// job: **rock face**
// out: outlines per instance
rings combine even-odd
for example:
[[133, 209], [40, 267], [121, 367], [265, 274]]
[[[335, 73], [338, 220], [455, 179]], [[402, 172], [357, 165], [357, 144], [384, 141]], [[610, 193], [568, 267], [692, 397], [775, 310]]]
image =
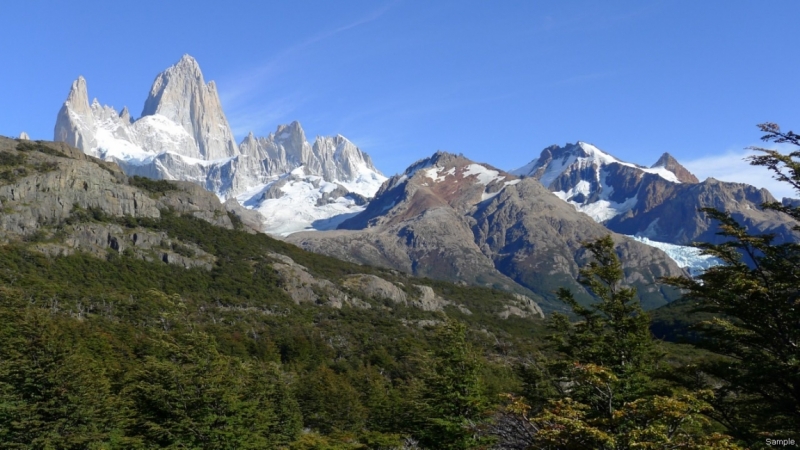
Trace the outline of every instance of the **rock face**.
[[717, 235], [718, 226], [698, 210], [704, 207], [712, 207], [729, 212], [754, 233], [776, 233], [779, 241], [796, 240], [800, 237], [785, 222], [778, 213], [760, 210], [759, 205], [774, 200], [768, 191], [740, 183], [729, 183], [711, 179], [701, 182], [666, 152], [651, 168], [623, 162], [587, 143], [580, 142], [562, 147], [552, 146], [543, 150], [539, 158], [512, 173], [537, 178], [555, 194], [609, 229], [622, 234], [639, 236], [666, 243], [688, 245], [697, 241], [719, 243], [724, 239]]
[[[265, 212], [266, 226], [260, 228], [271, 232], [268, 219], [275, 209], [286, 209], [281, 202], [263, 202], [261, 193], [300, 167], [307, 178], [293, 191], [288, 192], [275, 188], [273, 201], [290, 195], [284, 202], [302, 209], [293, 220], [300, 224], [289, 229], [314, 228], [317, 221], [324, 225], [332, 216], [357, 213], [363, 209], [359, 204], [346, 198], [348, 194], [365, 198], [372, 197], [385, 178], [374, 166], [369, 157], [343, 136], [317, 137], [313, 145], [308, 142], [299, 122], [279, 126], [276, 132], [266, 137], [256, 137], [251, 133], [237, 146], [222, 108], [214, 81], [206, 83], [199, 66], [192, 57], [185, 55], [180, 61], [157, 76], [147, 98], [140, 118], [133, 121], [127, 107], [118, 112], [112, 107], [101, 105], [96, 99], [90, 103], [85, 79], [81, 76], [73, 83], [68, 96], [58, 115], [53, 138], [79, 148], [89, 155], [118, 163], [127, 174], [152, 178], [190, 181], [213, 192], [223, 199], [236, 197], [241, 204]], [[327, 203], [336, 203], [335, 207], [327, 207]], [[317, 204], [325, 194], [322, 204]]]
[[153, 84], [144, 106], [141, 116], [161, 115], [183, 127], [194, 139], [197, 144], [200, 159], [211, 160], [236, 156], [238, 151], [231, 129], [224, 114], [214, 82], [205, 83], [201, 70], [195, 59], [188, 55], [184, 55], [179, 62], [157, 76]]
[[94, 114], [89, 105], [86, 80], [81, 76], [73, 82], [66, 100], [58, 114], [54, 132], [54, 140], [62, 142], [86, 151], [96, 147], [97, 143], [95, 137]]
[[[587, 255], [580, 244], [607, 234], [608, 230], [556, 197], [533, 178], [522, 179], [485, 165], [475, 163], [459, 156], [440, 152], [431, 157], [414, 164], [402, 174], [391, 178], [384, 184], [364, 212], [343, 222], [336, 231], [293, 234], [287, 239], [304, 248], [352, 261], [394, 268], [416, 275], [505, 289], [534, 299], [548, 309], [555, 309], [554, 291], [559, 286], [569, 287], [588, 301], [588, 293], [574, 280]], [[626, 264], [626, 281], [636, 286], [645, 305], [653, 308], [673, 299], [675, 293], [660, 291], [654, 284], [656, 277], [683, 274], [682, 270], [662, 252], [620, 235], [614, 235], [618, 251]]]
[[[145, 260], [166, 262], [184, 267], [202, 267], [210, 269], [215, 257], [204, 252], [193, 243], [177, 242], [165, 233], [136, 226], [122, 226], [112, 220], [103, 220], [103, 217], [117, 218], [124, 217], [159, 219], [164, 208], [173, 210], [176, 214], [188, 214], [221, 227], [235, 228], [228, 213], [239, 216], [244, 227], [252, 221], [234, 200], [222, 205], [215, 195], [192, 183], [177, 182], [174, 189], [155, 195], [131, 184], [128, 178], [117, 165], [88, 156], [81, 151], [63, 143], [21, 142], [0, 137], [0, 170], [6, 174], [0, 182], [0, 240], [6, 242], [16, 240], [38, 240], [31, 238], [40, 235], [51, 238], [34, 245], [38, 250], [51, 255], [66, 255], [78, 250], [105, 257], [108, 252], [121, 253], [126, 251]], [[52, 240], [53, 228], [57, 224], [63, 235], [62, 240]]]

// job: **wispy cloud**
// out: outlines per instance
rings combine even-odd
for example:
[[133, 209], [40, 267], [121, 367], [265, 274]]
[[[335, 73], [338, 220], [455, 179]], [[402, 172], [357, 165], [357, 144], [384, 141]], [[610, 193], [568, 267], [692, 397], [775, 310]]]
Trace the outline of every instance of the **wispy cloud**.
[[543, 32], [573, 32], [577, 30], [584, 31], [594, 31], [613, 27], [625, 22], [636, 20], [642, 17], [655, 14], [660, 7], [662, 2], [652, 2], [643, 6], [613, 14], [604, 13], [602, 9], [582, 8], [571, 13], [558, 17], [549, 14], [544, 16], [538, 23], [534, 25], [533, 30]]
[[[788, 184], [779, 182], [772, 177], [772, 172], [763, 167], [750, 165], [744, 158], [761, 153], [749, 150], [729, 150], [722, 155], [708, 156], [684, 162], [684, 166], [701, 180], [710, 177], [723, 181], [745, 183], [767, 189], [779, 200], [783, 197], [797, 197], [798, 193], [794, 192]], [[775, 149], [781, 150], [779, 147]]]
[[[397, 1], [386, 4], [379, 8], [351, 22], [333, 29], [320, 32], [305, 39], [278, 52], [268, 60], [256, 67], [234, 75], [220, 83], [220, 97], [227, 110], [232, 111], [229, 118], [234, 128], [239, 129], [248, 127], [257, 129], [269, 124], [265, 121], [271, 116], [261, 115], [265, 118], [258, 123], [252, 119], [249, 124], [234, 123], [238, 117], [255, 117], [253, 103], [258, 97], [257, 93], [261, 92], [283, 73], [294, 69], [293, 61], [304, 49], [329, 39], [343, 32], [366, 24], [378, 19], [388, 11]], [[263, 111], [266, 107], [254, 108]]]

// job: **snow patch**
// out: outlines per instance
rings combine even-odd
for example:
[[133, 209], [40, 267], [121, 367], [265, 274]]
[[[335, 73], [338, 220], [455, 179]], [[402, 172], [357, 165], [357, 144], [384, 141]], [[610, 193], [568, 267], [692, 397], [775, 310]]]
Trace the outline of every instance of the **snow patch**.
[[463, 172], [464, 177], [475, 175], [480, 183], [484, 185], [487, 185], [494, 181], [502, 181], [506, 176], [500, 176], [498, 171], [489, 169], [482, 165], [473, 163], [467, 166]]
[[451, 176], [455, 174], [455, 166], [447, 171], [442, 172], [443, 167], [435, 166], [430, 168], [424, 169], [424, 176], [436, 182], [444, 181], [447, 176]]

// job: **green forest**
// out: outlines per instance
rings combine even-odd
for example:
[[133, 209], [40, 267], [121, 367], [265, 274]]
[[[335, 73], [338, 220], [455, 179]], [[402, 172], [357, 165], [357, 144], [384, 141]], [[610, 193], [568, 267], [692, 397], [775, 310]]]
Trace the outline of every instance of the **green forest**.
[[[412, 280], [468, 307], [472, 315], [448, 306], [444, 312], [430, 312], [367, 298], [372, 308], [332, 307], [294, 303], [271, 266], [270, 252], [288, 256], [317, 276], [336, 281], [352, 274], [373, 274], [410, 285], [411, 277], [388, 270], [355, 265], [305, 251], [265, 235], [216, 227], [199, 219], [164, 210], [160, 219], [114, 218], [97, 211], [75, 209], [72, 218], [22, 242], [9, 241], [0, 248], [0, 441], [2, 448], [73, 449], [416, 449], [725, 449], [770, 447], [778, 440], [800, 441], [800, 243], [774, 243], [770, 235], [754, 236], [723, 211], [705, 210], [721, 227], [727, 243], [699, 246], [725, 262], [695, 279], [673, 278], [661, 281], [684, 291], [682, 300], [654, 312], [643, 312], [635, 291], [622, 283], [623, 273], [610, 236], [584, 244], [593, 257], [578, 278], [595, 296], [594, 304], [580, 304], [566, 288], [556, 294], [571, 313], [549, 315], [546, 319], [497, 317], [507, 293], [427, 279]], [[177, 241], [189, 242], [217, 258], [211, 270], [145, 261], [128, 252], [109, 251], [105, 258], [83, 253], [52, 257], [34, 249], [35, 244], [60, 239], [59, 228], [82, 222], [107, 222], [164, 232]], [[750, 160], [800, 190], [800, 151], [788, 154], [764, 150]], [[764, 140], [800, 146], [800, 136], [764, 123]], [[172, 188], [170, 183], [136, 178], [130, 183], [157, 196]], [[800, 209], [775, 203], [762, 206], [784, 213], [787, 221], [800, 222]], [[25, 163], [0, 157], [0, 169]], [[21, 176], [9, 167], [0, 178]], [[191, 255], [192, 248], [175, 246], [174, 251]]]

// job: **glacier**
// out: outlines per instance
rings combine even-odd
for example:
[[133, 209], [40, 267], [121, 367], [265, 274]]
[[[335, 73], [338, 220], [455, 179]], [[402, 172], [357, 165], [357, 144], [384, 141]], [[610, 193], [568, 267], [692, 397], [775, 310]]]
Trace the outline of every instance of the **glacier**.
[[710, 255], [703, 255], [701, 249], [695, 247], [678, 245], [655, 241], [643, 236], [635, 236], [631, 235], [630, 238], [649, 246], [657, 248], [663, 251], [682, 268], [686, 269], [693, 278], [700, 275], [708, 269], [715, 266], [723, 264], [720, 259]]

